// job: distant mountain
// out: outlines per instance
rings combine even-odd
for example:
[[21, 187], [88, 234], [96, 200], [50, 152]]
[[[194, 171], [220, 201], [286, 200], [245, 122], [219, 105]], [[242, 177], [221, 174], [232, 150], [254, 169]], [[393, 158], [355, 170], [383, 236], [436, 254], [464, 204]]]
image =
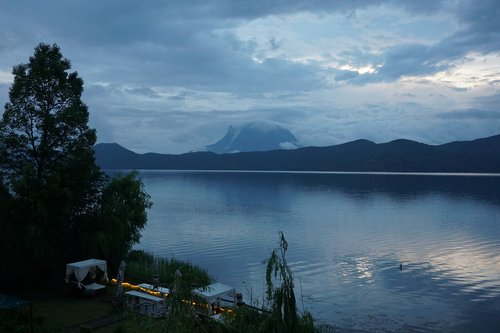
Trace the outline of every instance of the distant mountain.
[[125, 148], [116, 143], [101, 143], [94, 146], [95, 155], [97, 164], [102, 168], [109, 169], [139, 169], [141, 168], [143, 156]]
[[262, 122], [253, 122], [238, 126], [230, 126], [222, 139], [215, 143], [207, 146], [207, 150], [213, 152], [220, 153], [248, 152], [253, 151], [265, 151], [288, 148], [297, 148], [297, 140], [293, 134], [288, 130], [282, 127], [272, 123]]
[[137, 154], [116, 144], [99, 144], [95, 146], [96, 158], [98, 164], [105, 169], [155, 169], [178, 170], [269, 170], [292, 171], [346, 171], [379, 172], [471, 172], [500, 173], [500, 134], [492, 137], [463, 142], [453, 142], [441, 145], [429, 145], [402, 139], [380, 144], [365, 140], [358, 140], [338, 145], [325, 147], [307, 147], [291, 150], [278, 150], [258, 152], [246, 152], [227, 154], [216, 154], [212, 152], [200, 152], [175, 155], [150, 153], [146, 154]]

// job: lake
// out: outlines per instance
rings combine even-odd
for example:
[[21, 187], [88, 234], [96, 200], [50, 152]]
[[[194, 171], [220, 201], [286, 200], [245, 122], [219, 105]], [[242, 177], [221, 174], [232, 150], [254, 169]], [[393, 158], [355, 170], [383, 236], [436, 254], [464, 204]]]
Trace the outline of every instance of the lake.
[[246, 302], [262, 303], [265, 277], [265, 260], [278, 244], [278, 231], [283, 232], [289, 244], [287, 258], [294, 273], [299, 308], [311, 311], [319, 324], [328, 324], [346, 331], [456, 332], [500, 332], [500, 177], [480, 175], [438, 175], [319, 173], [229, 172], [141, 171], [143, 182], [154, 204], [149, 213], [149, 222], [137, 247], [162, 256], [186, 260], [204, 268], [218, 281], [230, 285], [243, 292]]

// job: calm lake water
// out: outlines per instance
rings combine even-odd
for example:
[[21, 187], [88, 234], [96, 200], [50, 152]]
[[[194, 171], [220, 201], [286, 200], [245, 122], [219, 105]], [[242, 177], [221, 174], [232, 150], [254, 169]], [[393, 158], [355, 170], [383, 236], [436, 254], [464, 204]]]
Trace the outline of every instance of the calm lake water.
[[318, 324], [326, 323], [346, 331], [457, 332], [500, 332], [500, 176], [457, 176], [435, 175], [282, 173], [244, 172], [198, 172], [142, 171], [143, 182], [154, 203], [149, 213], [149, 222], [137, 247], [160, 255], [189, 261], [206, 269], [216, 280], [233, 286], [244, 293], [246, 302], [262, 301], [265, 276], [264, 260], [277, 245], [279, 231], [283, 231], [289, 244], [287, 257], [295, 276], [299, 306], [312, 312]]

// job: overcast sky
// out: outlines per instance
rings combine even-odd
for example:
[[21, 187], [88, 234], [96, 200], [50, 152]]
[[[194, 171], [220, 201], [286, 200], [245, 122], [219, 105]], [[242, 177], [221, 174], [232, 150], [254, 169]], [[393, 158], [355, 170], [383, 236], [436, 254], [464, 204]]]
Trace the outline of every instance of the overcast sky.
[[84, 102], [89, 106], [91, 126], [98, 130], [98, 142], [116, 142], [137, 152], [180, 153], [200, 149], [222, 137], [229, 126], [257, 120], [277, 123], [292, 131], [303, 145], [331, 145], [362, 138], [382, 143], [402, 137], [431, 144], [489, 136], [500, 133], [500, 0], [314, 0], [254, 0], [148, 1], [64, 0], [0, 1], [0, 104], [7, 103], [13, 65], [27, 62], [38, 42], [57, 43], [85, 83]]

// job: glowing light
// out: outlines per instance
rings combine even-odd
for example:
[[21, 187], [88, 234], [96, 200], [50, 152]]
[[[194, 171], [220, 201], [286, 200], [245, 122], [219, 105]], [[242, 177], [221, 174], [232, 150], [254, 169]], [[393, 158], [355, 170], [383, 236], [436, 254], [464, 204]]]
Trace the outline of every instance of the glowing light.
[[[145, 288], [138, 285], [136, 285], [126, 282], [122, 282], [123, 287], [135, 290], [139, 290], [154, 296], [163, 297], [167, 298], [171, 296], [172, 295], [168, 293], [164, 293]], [[212, 306], [209, 304], [196, 302], [191, 300], [185, 300], [181, 299], [181, 302], [195, 306], [209, 309]], [[217, 310], [221, 312], [233, 313], [234, 311], [233, 310], [228, 308], [218, 307]], [[111, 279], [110, 281], [111, 283], [116, 284], [118, 283], [117, 279]]]

